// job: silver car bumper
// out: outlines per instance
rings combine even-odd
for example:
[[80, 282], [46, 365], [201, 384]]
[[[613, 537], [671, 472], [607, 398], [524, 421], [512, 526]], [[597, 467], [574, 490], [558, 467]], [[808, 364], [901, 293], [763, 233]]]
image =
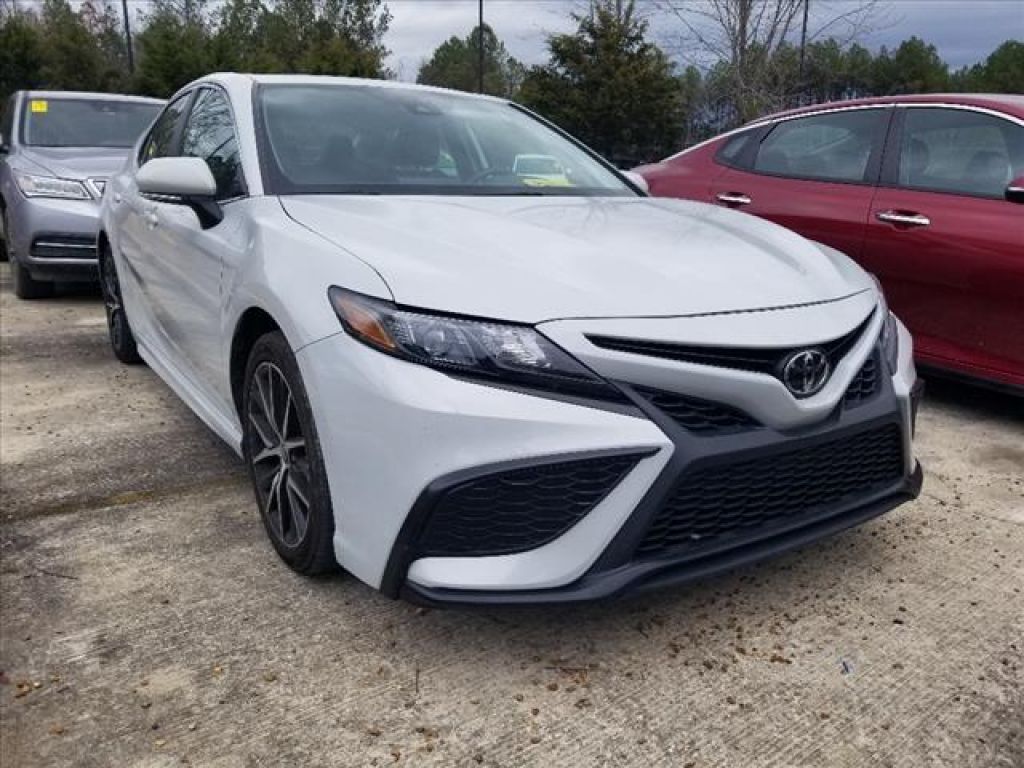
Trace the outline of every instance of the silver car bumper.
[[10, 239], [14, 258], [37, 280], [97, 280], [97, 257], [96, 244], [99, 222], [99, 200], [64, 200], [44, 198], [25, 198], [20, 196], [9, 202], [6, 238]]

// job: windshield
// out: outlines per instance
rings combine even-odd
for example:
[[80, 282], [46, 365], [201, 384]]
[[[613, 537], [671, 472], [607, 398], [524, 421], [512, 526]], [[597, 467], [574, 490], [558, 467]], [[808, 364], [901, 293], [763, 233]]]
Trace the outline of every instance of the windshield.
[[58, 98], [30, 98], [24, 106], [21, 139], [25, 145], [53, 147], [101, 147], [124, 148], [133, 146], [137, 138], [156, 116], [162, 105], [158, 103]]
[[396, 194], [632, 196], [636, 194], [615, 173], [578, 146], [514, 105], [452, 94], [372, 86], [348, 85], [274, 85], [259, 88], [258, 109], [262, 116], [263, 156], [268, 188], [279, 194]]

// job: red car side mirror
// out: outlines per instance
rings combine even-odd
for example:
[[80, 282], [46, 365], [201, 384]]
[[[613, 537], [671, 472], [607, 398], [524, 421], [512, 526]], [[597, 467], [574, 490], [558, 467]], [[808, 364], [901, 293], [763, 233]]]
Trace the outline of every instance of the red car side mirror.
[[1005, 190], [1005, 199], [1010, 202], [1024, 204], [1024, 175], [1011, 181]]

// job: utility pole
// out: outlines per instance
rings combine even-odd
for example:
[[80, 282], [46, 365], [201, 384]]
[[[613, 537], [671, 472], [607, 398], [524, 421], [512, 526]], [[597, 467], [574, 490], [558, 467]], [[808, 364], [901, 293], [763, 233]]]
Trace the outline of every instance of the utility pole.
[[804, 0], [801, 33], [801, 37], [799, 61], [799, 75], [801, 88], [803, 84], [805, 68], [805, 57], [806, 41], [808, 22], [808, 12], [809, 0]]
[[124, 27], [128, 64], [130, 73], [134, 74], [134, 59], [133, 46], [130, 27], [129, 14], [127, 0], [122, 0], [122, 4], [124, 23]]
[[478, 7], [479, 12], [478, 15], [478, 93], [484, 93], [484, 57], [483, 0], [479, 0]]

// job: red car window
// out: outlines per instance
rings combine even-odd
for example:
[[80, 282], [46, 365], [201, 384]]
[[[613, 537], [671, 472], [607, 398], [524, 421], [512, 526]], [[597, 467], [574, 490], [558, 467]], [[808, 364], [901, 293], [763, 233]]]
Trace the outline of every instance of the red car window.
[[988, 197], [1002, 199], [1008, 183], [1024, 173], [1024, 127], [998, 117], [980, 112], [942, 108], [909, 108], [906, 112], [900, 150], [899, 185], [904, 188]]
[[797, 178], [847, 182], [867, 182], [871, 156], [881, 126], [885, 117], [885, 111], [880, 109], [866, 109], [822, 114], [784, 121], [774, 128], [762, 142], [754, 166], [754, 171]]

